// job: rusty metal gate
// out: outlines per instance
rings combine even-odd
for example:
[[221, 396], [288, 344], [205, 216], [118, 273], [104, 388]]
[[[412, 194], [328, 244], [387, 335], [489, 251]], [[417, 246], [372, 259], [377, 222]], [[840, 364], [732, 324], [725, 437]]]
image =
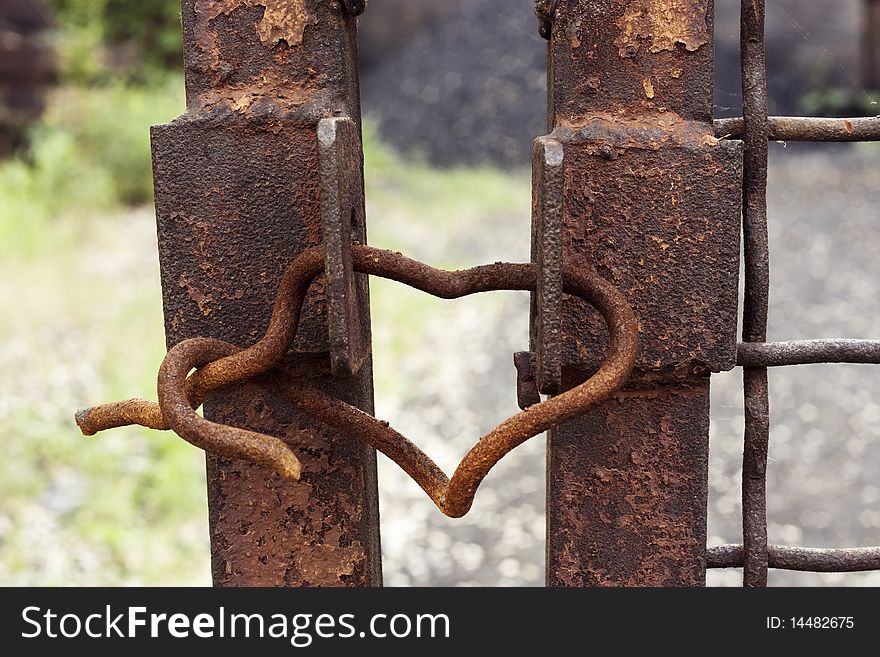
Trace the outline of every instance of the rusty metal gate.
[[[548, 430], [547, 579], [550, 586], [700, 586], [708, 568], [743, 567], [745, 586], [765, 586], [768, 568], [821, 571], [880, 569], [880, 548], [814, 549], [768, 545], [765, 493], [769, 422], [767, 367], [826, 362], [880, 363], [880, 342], [856, 340], [767, 343], [769, 268], [766, 201], [768, 140], [863, 141], [880, 139], [880, 119], [768, 118], [763, 0], [742, 0], [743, 118], [713, 121], [713, 2], [709, 0], [537, 0], [540, 33], [548, 39], [549, 133], [534, 142], [532, 262], [445, 272], [366, 244], [355, 18], [367, 5], [355, 0], [182, 0], [188, 111], [174, 122], [153, 129], [155, 184], [168, 354], [159, 371], [158, 403], [132, 399], [79, 412], [76, 420], [85, 434], [131, 423], [169, 430], [207, 451], [213, 577], [216, 585], [373, 586], [381, 583], [375, 448], [397, 462], [449, 517], [467, 514], [477, 488], [494, 464], [523, 441]], [[450, 479], [408, 439], [373, 416], [367, 275], [388, 277], [444, 299], [506, 288], [532, 292], [531, 351], [515, 354], [520, 412], [477, 441]], [[743, 472], [743, 544], [706, 546], [710, 376], [742, 366], [746, 414]], [[746, 257], [742, 340], [737, 340], [740, 252]]]

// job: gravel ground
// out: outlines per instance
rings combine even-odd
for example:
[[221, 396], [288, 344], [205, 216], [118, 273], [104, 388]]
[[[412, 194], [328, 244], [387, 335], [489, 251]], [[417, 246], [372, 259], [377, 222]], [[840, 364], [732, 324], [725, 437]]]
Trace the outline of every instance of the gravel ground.
[[[529, 161], [532, 138], [546, 130], [546, 42], [539, 37], [531, 0], [466, 0], [457, 10], [410, 35], [401, 34], [406, 43], [384, 61], [366, 70], [361, 87], [364, 111], [377, 117], [383, 139], [404, 152], [415, 153], [440, 166], [461, 163], [492, 163], [510, 168]], [[365, 15], [364, 22], [382, 19]]]
[[[770, 208], [773, 289], [771, 299], [770, 339], [880, 336], [880, 263], [876, 256], [880, 235], [880, 150], [831, 146], [822, 151], [776, 147], [772, 153]], [[807, 546], [855, 546], [880, 544], [880, 379], [870, 367], [837, 365], [781, 369], [771, 374], [773, 424], [769, 468], [769, 530], [771, 542]], [[382, 524], [386, 583], [390, 585], [542, 585], [544, 574], [544, 440], [534, 439], [505, 459], [481, 487], [472, 513], [460, 520], [447, 520], [394, 465], [381, 459]], [[424, 349], [400, 363], [389, 363], [377, 352], [378, 390], [384, 376], [398, 378], [396, 398], [377, 398], [378, 414], [418, 440], [449, 471], [478, 435], [515, 410], [512, 352], [526, 345], [527, 300], [513, 295], [447, 304], [445, 314], [422, 325]], [[710, 467], [710, 543], [739, 542], [742, 435], [741, 373], [737, 371], [714, 377]], [[467, 238], [438, 236], [431, 249], [449, 249], [473, 262], [526, 257], [528, 216], [526, 207], [520, 217], [486, 217]], [[821, 575], [772, 572], [772, 585], [880, 585], [879, 574]], [[711, 585], [738, 585], [742, 576], [736, 570], [710, 573]]]

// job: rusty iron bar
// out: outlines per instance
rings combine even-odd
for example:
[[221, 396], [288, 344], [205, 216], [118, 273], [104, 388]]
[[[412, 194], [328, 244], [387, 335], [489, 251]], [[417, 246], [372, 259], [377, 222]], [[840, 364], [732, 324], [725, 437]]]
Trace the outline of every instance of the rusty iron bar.
[[[880, 547], [854, 548], [839, 549], [792, 547], [776, 545], [768, 545], [768, 564], [770, 568], [798, 571], [828, 573], [858, 572], [880, 569]], [[735, 568], [742, 567], [744, 562], [744, 550], [742, 545], [721, 545], [708, 548], [707, 568]]]
[[[769, 126], [765, 44], [764, 40], [765, 0], [741, 0], [741, 45], [745, 156], [744, 161], [744, 216], [745, 296], [743, 316], [743, 342], [766, 342], [769, 299], [769, 251], [767, 217], [767, 187]], [[746, 367], [743, 371], [745, 418], [742, 501], [744, 557], [744, 587], [758, 587], [767, 585], [768, 549], [766, 509], [766, 473], [769, 442], [769, 398], [767, 369], [762, 367]]]
[[[710, 0], [681, 0], [674, 3], [608, 0], [556, 0], [551, 17], [548, 75], [550, 132], [534, 178], [536, 206], [547, 214], [533, 222], [534, 240], [547, 253], [559, 241], [565, 266], [593, 265], [626, 296], [640, 321], [641, 341], [635, 372], [626, 388], [577, 419], [551, 431], [548, 439], [547, 580], [550, 586], [704, 586], [708, 481], [709, 373], [735, 367], [741, 202], [741, 143], [716, 139], [713, 124], [713, 17]], [[577, 300], [563, 297], [561, 307], [562, 391], [594, 370], [605, 345], [600, 317]], [[539, 296], [544, 318], [533, 311], [531, 353], [550, 353], [548, 344], [535, 339], [536, 320], [549, 326], [554, 307]], [[549, 138], [562, 145], [562, 185], [555, 185], [547, 149]], [[524, 403], [534, 403], [533, 378], [548, 374], [519, 368]], [[559, 189], [562, 227], [554, 227], [555, 189]]]
[[[773, 141], [840, 142], [863, 142], [880, 140], [880, 116], [870, 117], [835, 118], [815, 117], [787, 117], [773, 116], [768, 118], [768, 140]], [[740, 117], [735, 118], [715, 119], [714, 124], [716, 137], [721, 138], [742, 139], [744, 135], [744, 120]]]
[[353, 156], [358, 152], [360, 136], [357, 124], [350, 117], [332, 117], [318, 122], [319, 162], [321, 189], [321, 233], [325, 259], [325, 291], [328, 340], [332, 375], [349, 377], [358, 373], [371, 358], [371, 337], [369, 319], [359, 310], [369, 303], [369, 286], [367, 277], [353, 275], [350, 248], [353, 242], [366, 243], [365, 223], [357, 221], [357, 214], [352, 211], [352, 196], [358, 189], [357, 181], [361, 178], [359, 158]]
[[[530, 438], [575, 417], [605, 399], [624, 384], [632, 371], [638, 348], [638, 324], [625, 298], [592, 270], [563, 271], [563, 290], [593, 305], [605, 318], [611, 342], [603, 365], [591, 378], [562, 394], [542, 402], [506, 420], [475, 443], [450, 478], [414, 444], [380, 420], [291, 377], [269, 389], [306, 414], [385, 453], [407, 472], [447, 516], [462, 517], [470, 508], [478, 486], [492, 467], [507, 453]], [[302, 253], [288, 268], [279, 288], [267, 333], [255, 344], [243, 350], [220, 340], [198, 338], [181, 341], [169, 351], [161, 366], [158, 381], [159, 406], [138, 399], [79, 412], [76, 420], [86, 435], [130, 423], [174, 430], [181, 437], [200, 448], [231, 458], [242, 458], [271, 467], [285, 479], [299, 480], [301, 465], [288, 447], [277, 438], [215, 423], [197, 416], [194, 409], [215, 390], [260, 376], [281, 363], [296, 336], [301, 308], [311, 281], [324, 271], [324, 247], [314, 247]], [[535, 265], [499, 263], [456, 272], [441, 271], [391, 252], [353, 244], [350, 259], [356, 272], [389, 278], [441, 298], [452, 299], [493, 290], [535, 290], [539, 271]], [[156, 419], [158, 414], [165, 418], [160, 427]], [[199, 369], [187, 381], [187, 375], [195, 368]]]
[[773, 367], [831, 363], [880, 364], [880, 340], [838, 340], [820, 339], [765, 343], [739, 343], [737, 364], [746, 367]]
[[[167, 348], [200, 335], [239, 345], [251, 344], [266, 330], [278, 285], [288, 264], [305, 249], [323, 243], [327, 221], [348, 221], [352, 239], [365, 241], [356, 20], [341, 0], [275, 0], [269, 8], [249, 0], [181, 0], [187, 104], [185, 115], [151, 130], [159, 247]], [[203, 406], [206, 420], [278, 437], [294, 450], [301, 463], [301, 484], [293, 487], [271, 470], [246, 460], [206, 455], [213, 583], [219, 586], [377, 586], [382, 583], [375, 450], [304, 415], [266, 389], [248, 381], [216, 392]], [[327, 306], [329, 276], [318, 279], [309, 289], [296, 340], [288, 355], [315, 384], [369, 413], [374, 408], [369, 341], [349, 353], [363, 358], [346, 359], [345, 345], [330, 339], [339, 318], [369, 330], [368, 295], [358, 294], [342, 313]], [[336, 146], [325, 130], [334, 125], [341, 129]], [[349, 365], [358, 372], [351, 377], [334, 374]], [[331, 171], [335, 146], [339, 148], [336, 171]], [[338, 176], [337, 195], [332, 196], [332, 175]]]
[[533, 148], [533, 163], [532, 236], [531, 259], [539, 271], [535, 294], [531, 295], [530, 310], [530, 343], [535, 353], [534, 375], [538, 391], [543, 394], [556, 394], [560, 391], [562, 376], [562, 333], [563, 238], [564, 228], [563, 212], [564, 198], [564, 146], [558, 141], [550, 137], [541, 137], [535, 140]]

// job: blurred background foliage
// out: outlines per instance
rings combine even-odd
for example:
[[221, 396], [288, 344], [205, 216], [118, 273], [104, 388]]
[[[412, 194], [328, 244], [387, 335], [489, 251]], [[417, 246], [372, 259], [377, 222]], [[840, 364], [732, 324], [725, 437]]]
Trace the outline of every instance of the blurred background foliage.
[[185, 445], [133, 428], [88, 442], [78, 435], [70, 413], [83, 404], [117, 397], [154, 395], [155, 367], [165, 352], [153, 225], [149, 125], [170, 120], [184, 109], [178, 0], [46, 0], [55, 24], [44, 38], [56, 49], [60, 77], [50, 92], [43, 117], [29, 128], [23, 147], [0, 163], [0, 298], [13, 309], [0, 325], [0, 421], [9, 458], [0, 463], [0, 580], [3, 584], [64, 585], [163, 583], [202, 584], [208, 583], [206, 520], [201, 491], [205, 483], [201, 455]]
[[181, 59], [180, 0], [46, 0], [48, 6], [53, 11], [60, 29], [59, 45], [64, 77], [68, 82], [103, 83], [108, 76], [132, 82], [142, 82], [178, 69]]
[[[36, 248], [55, 249], [63, 233], [79, 229], [88, 218], [121, 206], [145, 205], [153, 201], [148, 126], [171, 119], [185, 107], [181, 70], [182, 46], [178, 0], [46, 0], [54, 15], [55, 27], [49, 37], [59, 55], [60, 81], [50, 93], [47, 109], [40, 121], [30, 129], [26, 144], [14, 158], [0, 162], [0, 255], [18, 258], [32, 256]], [[77, 223], [64, 222], [62, 217], [77, 217]]]

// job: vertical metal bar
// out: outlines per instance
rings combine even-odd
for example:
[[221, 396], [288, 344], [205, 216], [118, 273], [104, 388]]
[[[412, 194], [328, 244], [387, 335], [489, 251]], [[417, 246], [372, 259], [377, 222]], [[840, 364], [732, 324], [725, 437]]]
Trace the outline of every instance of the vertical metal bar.
[[[740, 227], [741, 144], [713, 137], [713, 3], [709, 0], [590, 0], [559, 0], [549, 5], [551, 136], [564, 146], [563, 253], [566, 266], [593, 266], [627, 296], [641, 324], [640, 353], [630, 385], [611, 400], [549, 434], [547, 583], [554, 586], [697, 586], [705, 583], [709, 402], [709, 372], [731, 369], [735, 364]], [[606, 344], [601, 324], [591, 309], [563, 296], [562, 327], [563, 390], [595, 371]]]
[[[767, 218], [768, 139], [769, 132], [765, 45], [764, 40], [765, 0], [741, 0], [741, 43], [745, 154], [744, 161], [744, 220], [745, 290], [743, 333], [743, 342], [765, 342], [767, 334], [769, 287], [769, 252]], [[769, 397], [767, 368], [747, 367], [743, 369], [745, 419], [745, 438], [743, 468], [744, 585], [750, 587], [767, 586], [768, 548], [766, 510], [766, 472], [769, 435]]]
[[536, 363], [535, 376], [537, 388], [543, 394], [554, 394], [560, 391], [562, 369], [561, 346], [561, 312], [563, 281], [562, 218], [562, 203], [564, 195], [564, 148], [556, 139], [546, 138], [535, 139], [533, 154], [533, 180], [532, 241], [531, 259], [538, 266], [539, 272], [536, 288], [531, 300], [530, 316], [531, 342], [534, 346]]
[[[355, 20], [337, 0], [282, 0], [261, 4], [246, 0], [182, 0], [188, 111], [170, 124], [155, 127], [152, 134], [159, 245], [168, 346], [197, 335], [216, 337], [243, 346], [253, 343], [266, 328], [281, 275], [289, 262], [302, 250], [322, 242], [322, 208], [327, 211], [327, 184], [322, 185], [322, 155], [318, 127], [321, 120], [349, 116], [357, 127], [346, 158], [354, 173], [345, 174], [351, 199], [337, 193], [331, 201], [363, 240], [364, 213]], [[302, 415], [272, 393], [249, 383], [223, 390], [205, 405], [205, 415], [216, 421], [275, 435], [289, 442], [304, 465], [302, 481], [292, 484], [256, 464], [207, 456], [213, 579], [219, 586], [331, 586], [380, 585], [381, 577], [375, 451]], [[323, 390], [372, 413], [371, 365], [369, 359], [355, 376], [334, 376], [331, 366], [326, 283], [321, 278], [311, 288], [289, 365], [300, 377], [319, 382]], [[370, 326], [366, 294], [351, 302], [361, 325]]]

